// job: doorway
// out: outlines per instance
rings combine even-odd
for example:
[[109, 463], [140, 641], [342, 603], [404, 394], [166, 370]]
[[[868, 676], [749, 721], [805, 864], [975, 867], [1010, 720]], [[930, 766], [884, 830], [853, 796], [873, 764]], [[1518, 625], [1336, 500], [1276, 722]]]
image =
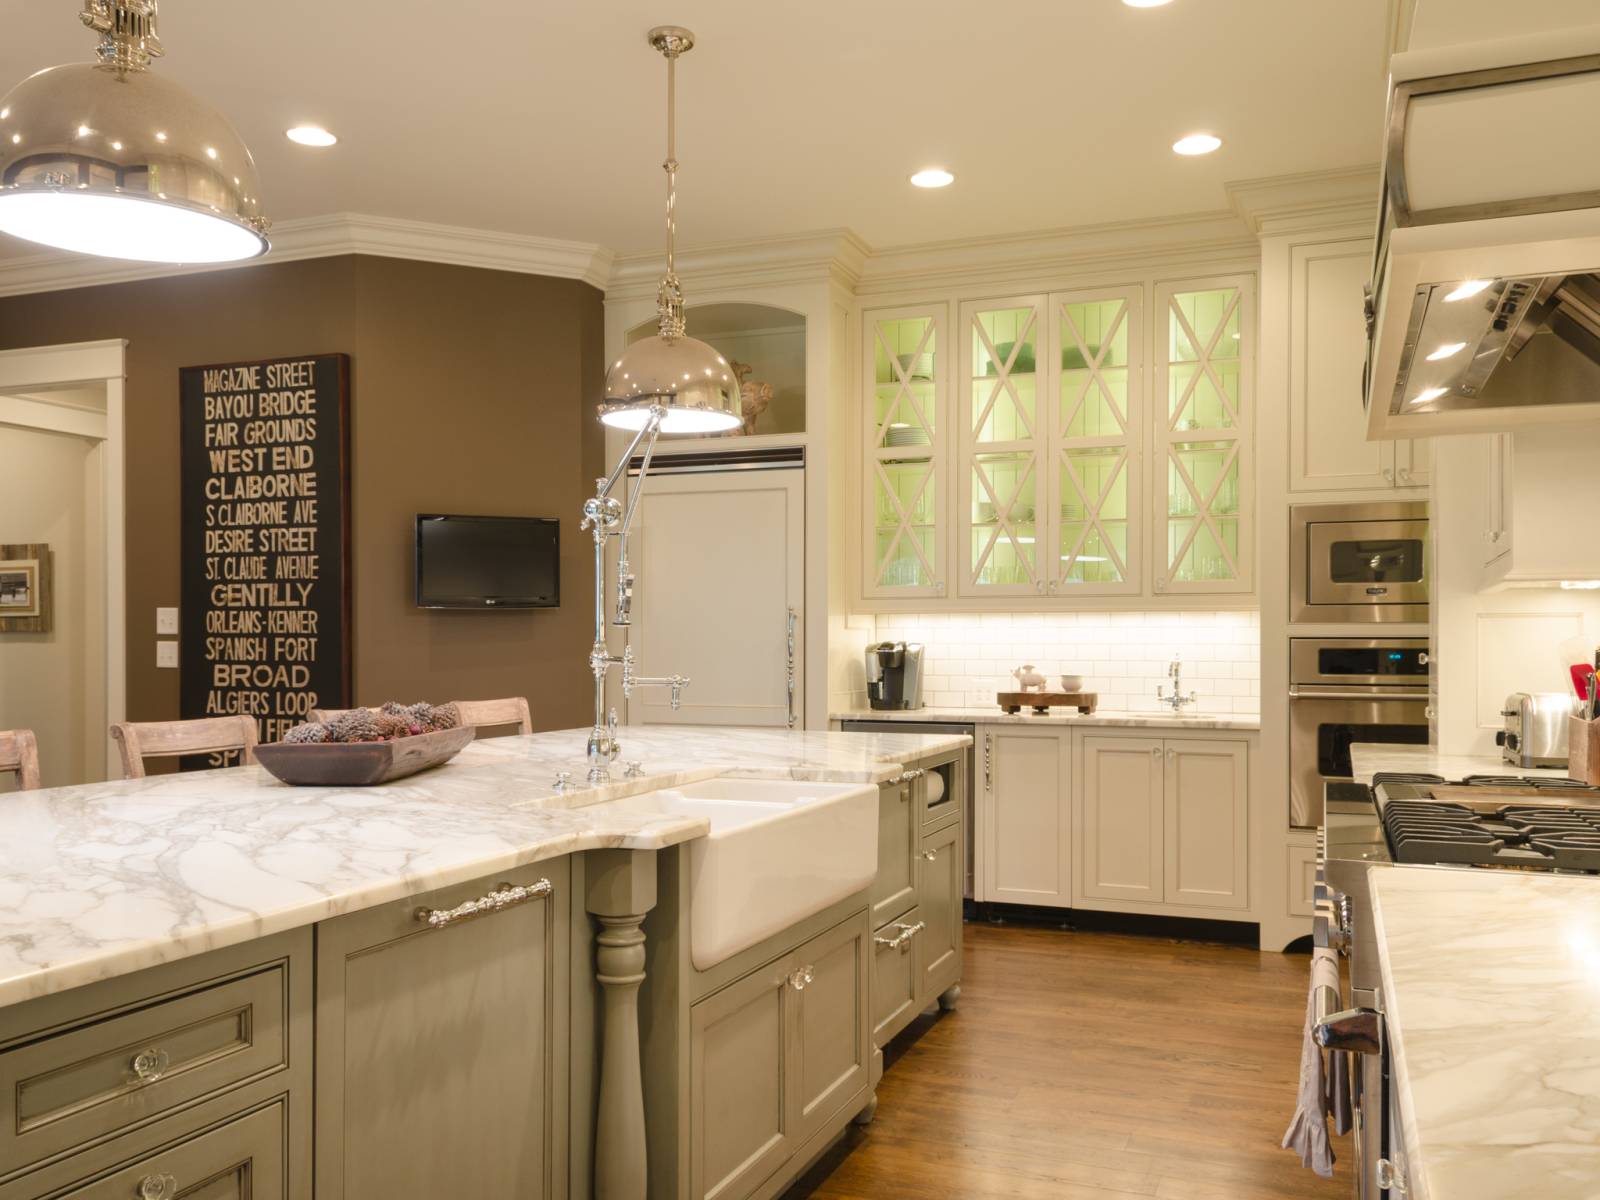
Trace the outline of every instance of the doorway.
[[0, 545], [42, 546], [40, 570], [49, 574], [49, 612], [42, 628], [0, 633], [0, 728], [30, 728], [38, 737], [44, 786], [95, 782], [116, 774], [108, 724], [125, 718], [125, 621], [123, 496], [124, 342], [117, 340], [0, 352]]

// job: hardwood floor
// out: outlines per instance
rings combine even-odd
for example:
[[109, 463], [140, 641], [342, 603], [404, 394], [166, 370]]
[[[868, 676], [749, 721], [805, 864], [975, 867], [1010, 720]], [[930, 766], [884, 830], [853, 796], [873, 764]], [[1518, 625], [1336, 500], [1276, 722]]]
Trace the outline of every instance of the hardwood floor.
[[1294, 1106], [1308, 960], [1233, 947], [1030, 927], [968, 924], [961, 1011], [940, 1018], [921, 1017], [890, 1049], [875, 1123], [851, 1131], [788, 1192], [783, 1200], [1129, 1200], [1263, 1200], [1292, 1197], [1347, 1199], [1351, 1194], [1349, 1138], [1335, 1138], [1336, 1178], [1320, 1180], [1278, 1145]]

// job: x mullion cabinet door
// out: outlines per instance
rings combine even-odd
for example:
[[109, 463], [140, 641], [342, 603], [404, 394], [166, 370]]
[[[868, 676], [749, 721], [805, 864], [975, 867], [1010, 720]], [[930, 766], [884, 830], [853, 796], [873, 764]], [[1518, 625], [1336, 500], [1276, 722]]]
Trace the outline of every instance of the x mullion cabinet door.
[[868, 311], [864, 316], [863, 434], [865, 441], [863, 484], [865, 523], [862, 542], [863, 591], [868, 598], [937, 598], [947, 594], [949, 509], [947, 460], [949, 456], [947, 307], [942, 304], [910, 308]]
[[1048, 593], [1057, 596], [1138, 594], [1142, 587], [1144, 424], [1142, 286], [1056, 293], [1050, 296], [1049, 445], [1046, 491], [1050, 498]]
[[1252, 587], [1253, 428], [1254, 420], [1251, 369], [1255, 325], [1252, 277], [1234, 276], [1156, 286], [1156, 395], [1153, 403], [1156, 519], [1154, 590], [1158, 593], [1244, 593]]
[[961, 454], [958, 471], [957, 565], [960, 594], [969, 597], [1045, 595], [1054, 573], [1047, 554], [1051, 496], [1047, 463], [1048, 415], [1040, 382], [1047, 340], [1046, 303], [1041, 295], [965, 303], [960, 307], [957, 400]]

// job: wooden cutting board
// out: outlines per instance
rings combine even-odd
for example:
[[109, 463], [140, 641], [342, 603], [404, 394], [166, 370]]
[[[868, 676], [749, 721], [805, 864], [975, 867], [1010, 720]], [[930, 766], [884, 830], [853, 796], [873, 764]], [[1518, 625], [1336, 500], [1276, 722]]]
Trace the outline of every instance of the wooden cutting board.
[[1046, 713], [1053, 707], [1077, 708], [1081, 715], [1093, 714], [1097, 706], [1098, 698], [1096, 693], [1071, 693], [1055, 691], [1032, 691], [1028, 692], [997, 692], [997, 702], [1004, 712], [1016, 714], [1026, 707], [1040, 713]]

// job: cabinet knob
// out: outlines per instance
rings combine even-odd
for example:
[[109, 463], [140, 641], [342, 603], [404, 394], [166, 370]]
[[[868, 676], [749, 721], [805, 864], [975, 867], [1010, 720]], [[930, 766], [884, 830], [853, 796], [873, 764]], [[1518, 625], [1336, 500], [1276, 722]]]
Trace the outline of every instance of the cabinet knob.
[[788, 978], [788, 982], [791, 988], [796, 991], [801, 991], [814, 980], [814, 966], [809, 964], [792, 971]]
[[1162, 753], [1162, 748], [1158, 745], [1151, 748], [1151, 754], [1152, 758], [1159, 759]]
[[922, 852], [921, 857], [925, 860], [931, 862], [936, 860], [938, 856], [938, 850], [927, 850]]
[[156, 1048], [142, 1050], [131, 1059], [130, 1068], [140, 1083], [150, 1083], [160, 1079], [170, 1067], [170, 1058], [167, 1052]]
[[138, 1184], [137, 1194], [140, 1200], [172, 1200], [177, 1194], [177, 1183], [175, 1177], [169, 1174], [151, 1174], [141, 1178]]

